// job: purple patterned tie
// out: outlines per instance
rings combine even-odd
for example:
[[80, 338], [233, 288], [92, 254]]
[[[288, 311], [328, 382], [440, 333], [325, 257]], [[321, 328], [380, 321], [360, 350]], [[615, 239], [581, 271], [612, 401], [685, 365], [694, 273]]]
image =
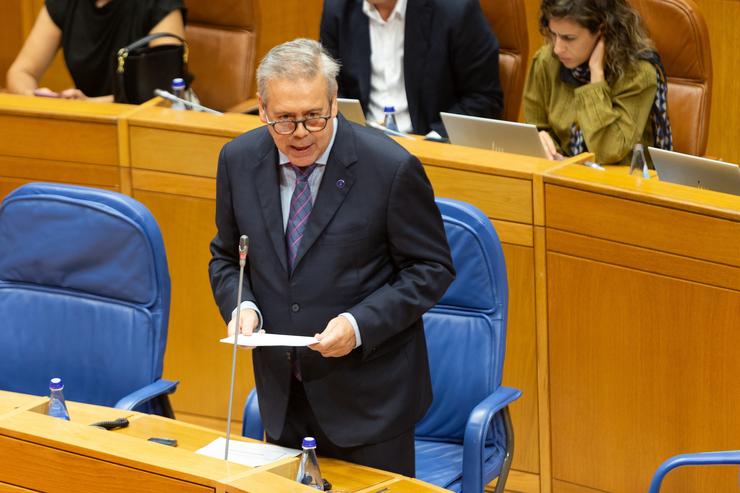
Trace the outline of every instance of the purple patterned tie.
[[293, 273], [294, 265], [300, 244], [302, 238], [305, 230], [307, 221], [312, 209], [312, 197], [308, 179], [315, 168], [317, 164], [313, 164], [303, 168], [291, 165], [296, 177], [296, 184], [292, 195], [286, 232], [286, 240], [288, 256], [288, 262], [289, 272]]

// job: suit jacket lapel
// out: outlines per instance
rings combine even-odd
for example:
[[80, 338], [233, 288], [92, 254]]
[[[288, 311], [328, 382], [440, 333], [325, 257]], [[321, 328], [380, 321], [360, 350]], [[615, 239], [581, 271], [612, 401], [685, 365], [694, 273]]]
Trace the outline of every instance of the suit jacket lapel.
[[322, 181], [297, 254], [294, 269], [297, 269], [304, 255], [312, 247], [340, 207], [352, 187], [355, 178], [352, 172], [351, 167], [357, 160], [353, 131], [350, 125], [340, 116], [337, 121], [339, 125], [333, 147], [328, 160]]
[[255, 172], [255, 184], [265, 225], [283, 269], [287, 272], [287, 255], [285, 243], [285, 237], [282, 227], [283, 222], [280, 195], [280, 183], [278, 173], [278, 162], [277, 151], [269, 134], [265, 131], [268, 149], [258, 163]]
[[405, 19], [404, 50], [404, 74], [407, 98], [412, 124], [416, 129], [419, 125], [420, 102], [422, 98], [421, 85], [424, 78], [424, 69], [430, 46], [430, 37], [432, 29], [433, 16], [432, 5], [428, 0], [408, 0]]

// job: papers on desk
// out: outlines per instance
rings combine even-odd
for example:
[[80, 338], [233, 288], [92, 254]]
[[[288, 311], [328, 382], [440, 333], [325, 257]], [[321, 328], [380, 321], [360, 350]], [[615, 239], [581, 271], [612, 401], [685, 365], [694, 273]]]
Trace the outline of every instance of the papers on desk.
[[[246, 442], [234, 440], [229, 440], [229, 461], [252, 467], [256, 467], [268, 464], [287, 457], [294, 457], [301, 454], [300, 450], [282, 447], [275, 445], [263, 443]], [[222, 437], [215, 440], [204, 447], [195, 452], [199, 454], [219, 459], [223, 459], [224, 455], [226, 440]]]
[[[237, 341], [237, 345], [251, 347], [274, 346], [300, 347], [318, 343], [318, 341], [315, 337], [295, 336], [267, 333], [256, 333], [249, 336], [239, 335]], [[220, 340], [221, 343], [233, 344], [234, 339], [232, 335]]]

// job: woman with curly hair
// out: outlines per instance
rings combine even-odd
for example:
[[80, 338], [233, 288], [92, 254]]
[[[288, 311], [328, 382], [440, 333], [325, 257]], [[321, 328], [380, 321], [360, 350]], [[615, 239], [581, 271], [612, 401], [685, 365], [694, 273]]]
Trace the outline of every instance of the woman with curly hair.
[[542, 0], [540, 12], [540, 30], [548, 42], [535, 54], [524, 93], [525, 121], [537, 125], [544, 146], [553, 160], [587, 151], [593, 152], [600, 163], [617, 164], [628, 162], [635, 143], [671, 149], [672, 141], [666, 106], [667, 88], [665, 73], [657, 53], [642, 24], [638, 13], [624, 0]]

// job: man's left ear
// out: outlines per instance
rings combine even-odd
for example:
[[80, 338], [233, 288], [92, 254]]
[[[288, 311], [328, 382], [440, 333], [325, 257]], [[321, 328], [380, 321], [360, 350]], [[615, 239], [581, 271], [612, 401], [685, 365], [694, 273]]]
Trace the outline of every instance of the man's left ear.
[[337, 117], [338, 112], [337, 93], [334, 93], [332, 100], [332, 103], [330, 112], [332, 117]]
[[260, 120], [264, 123], [267, 123], [267, 117], [265, 109], [263, 103], [262, 99], [258, 94], [258, 108]]

